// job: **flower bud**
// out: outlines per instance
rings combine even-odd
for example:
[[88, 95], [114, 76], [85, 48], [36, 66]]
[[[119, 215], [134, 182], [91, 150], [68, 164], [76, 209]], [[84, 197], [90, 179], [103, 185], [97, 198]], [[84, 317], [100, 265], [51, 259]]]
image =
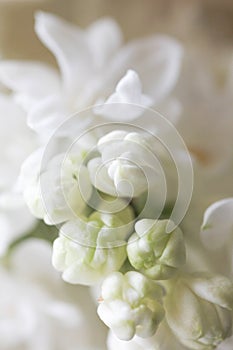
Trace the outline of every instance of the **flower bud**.
[[98, 212], [91, 214], [88, 219], [78, 219], [65, 223], [62, 227], [60, 237], [55, 240], [53, 248], [53, 264], [56, 269], [63, 272], [62, 278], [66, 281], [74, 284], [93, 285], [101, 281], [107, 275], [111, 272], [119, 270], [123, 264], [126, 258], [126, 241], [132, 226], [128, 220], [133, 217], [129, 217], [129, 208], [126, 207], [127, 215], [124, 215], [124, 210], [118, 214], [109, 214]]
[[206, 273], [201, 273], [191, 276], [178, 278], [174, 283], [166, 298], [165, 304], [167, 321], [170, 327], [181, 343], [191, 349], [200, 350], [209, 350], [214, 348], [230, 335], [232, 326], [232, 316], [231, 311], [233, 304], [233, 283], [226, 277], [217, 275], [213, 275]]
[[101, 157], [93, 158], [88, 164], [88, 168], [92, 184], [98, 189], [103, 192], [113, 196], [128, 197], [137, 197], [148, 189], [148, 180], [151, 176], [151, 173], [155, 174], [155, 169], [153, 169], [154, 161], [153, 155], [148, 140], [141, 134], [134, 132], [129, 133], [125, 131], [118, 130], [111, 132], [100, 139], [98, 143], [98, 147]]
[[184, 347], [180, 344], [171, 331], [164, 318], [155, 334], [151, 337], [146, 338], [142, 338], [136, 335], [135, 335], [133, 339], [129, 341], [123, 341], [116, 337], [112, 331], [109, 331], [107, 340], [107, 344], [108, 350], [184, 350]]
[[113, 331], [116, 336], [122, 340], [130, 340], [136, 335], [143, 338], [151, 337], [156, 332], [157, 328], [164, 316], [164, 310], [161, 302], [163, 294], [163, 290], [161, 286], [155, 282], [147, 278], [138, 272], [130, 271], [124, 275], [119, 272], [112, 273], [105, 279], [102, 285], [102, 289], [101, 302], [98, 308], [98, 314], [105, 324]]
[[[82, 155], [80, 150], [80, 153], [66, 155], [61, 153], [50, 160], [44, 169], [37, 168], [35, 172], [28, 177], [31, 181], [27, 181], [27, 175], [25, 181], [23, 190], [25, 199], [32, 213], [37, 217], [43, 219], [48, 224], [57, 224], [76, 217], [82, 213], [86, 206], [86, 203], [90, 198], [92, 191], [92, 187], [86, 166], [82, 164]], [[31, 157], [26, 164], [24, 172], [26, 173], [27, 168], [32, 166], [38, 158], [37, 153], [35, 156]], [[21, 177], [25, 177], [23, 173]], [[42, 158], [43, 154], [39, 156]]]
[[133, 267], [152, 279], [167, 279], [173, 276], [174, 274], [181, 265], [185, 263], [185, 246], [182, 232], [179, 228], [175, 228], [172, 232], [168, 233], [166, 231], [169, 220], [159, 220], [157, 221], [149, 219], [142, 219], [135, 224], [135, 228], [136, 232], [129, 239], [127, 247], [128, 258]]

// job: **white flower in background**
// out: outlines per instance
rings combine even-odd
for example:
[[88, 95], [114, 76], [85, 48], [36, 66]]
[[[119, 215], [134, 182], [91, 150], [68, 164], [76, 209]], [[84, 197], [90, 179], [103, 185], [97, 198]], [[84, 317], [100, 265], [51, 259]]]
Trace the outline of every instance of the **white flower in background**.
[[148, 279], [138, 272], [130, 271], [124, 275], [119, 272], [112, 273], [105, 279], [102, 285], [101, 301], [97, 311], [99, 316], [103, 321], [114, 333], [117, 337], [123, 340], [129, 340], [133, 338], [135, 334], [143, 338], [151, 337], [156, 331], [164, 316], [164, 310], [162, 304], [163, 289], [160, 285], [153, 281]]
[[[68, 23], [54, 15], [40, 12], [36, 16], [35, 30], [41, 40], [55, 56], [60, 70], [60, 75], [51, 67], [41, 63], [33, 62], [4, 61], [0, 65], [0, 81], [13, 91], [16, 98], [29, 112], [29, 125], [42, 135], [48, 134], [55, 129], [72, 114], [82, 109], [93, 105], [102, 100], [132, 103], [151, 105], [151, 99], [156, 106], [164, 104], [165, 99], [170, 93], [176, 83], [179, 72], [182, 53], [180, 45], [174, 40], [165, 36], [152, 36], [148, 38], [135, 40], [122, 47], [122, 33], [116, 23], [111, 19], [106, 18], [98, 20], [85, 30]], [[139, 80], [136, 74], [131, 72], [127, 74], [128, 69], [135, 70], [140, 76], [145, 95], [149, 95], [149, 98], [142, 94]], [[167, 100], [167, 105], [174, 105], [174, 101]], [[131, 120], [135, 115], [128, 115]], [[118, 91], [113, 93], [116, 86]], [[107, 112], [106, 116], [113, 117]], [[80, 120], [80, 128], [83, 121]]]
[[[63, 349], [73, 350], [78, 348], [87, 349], [102, 349], [102, 340], [95, 331], [96, 323], [94, 329], [91, 318], [95, 317], [93, 311], [89, 314], [83, 307], [84, 304], [90, 304], [88, 294], [80, 289], [72, 290], [71, 286], [65, 285], [61, 282], [50, 264], [51, 249], [50, 244], [40, 240], [35, 239], [31, 239], [17, 247], [12, 253], [10, 263], [10, 268], [7, 269], [1, 266], [0, 271], [0, 280], [2, 287], [0, 293], [0, 305], [1, 309], [0, 322], [1, 350], [65, 350]], [[96, 318], [94, 322], [98, 322]]]
[[227, 198], [216, 202], [209, 206], [205, 212], [202, 225], [201, 237], [207, 249], [214, 250], [221, 248], [232, 240], [233, 236], [233, 198]]
[[192, 276], [182, 277], [178, 278], [174, 283], [165, 300], [166, 318], [169, 326], [182, 344], [186, 345], [189, 349], [202, 350], [213, 349], [221, 343], [225, 339], [231, 335], [232, 329], [233, 286], [233, 284], [227, 277], [205, 273], [197, 273]]
[[[223, 51], [216, 55], [210, 50], [205, 50], [195, 47], [188, 49], [184, 58], [183, 68], [176, 88], [175, 93], [182, 105], [182, 114], [179, 120], [178, 129], [185, 141], [198, 167], [198, 176], [205, 176], [205, 183], [203, 190], [207, 189], [215, 193], [218, 188], [223, 188], [224, 184], [221, 180], [222, 172], [232, 160], [233, 154], [232, 127], [233, 127], [232, 110], [232, 56]], [[214, 177], [220, 175], [215, 182]], [[210, 173], [212, 181], [209, 181]]]
[[168, 234], [166, 231], [169, 220], [158, 220], [158, 221], [147, 219], [143, 219], [136, 222], [135, 227], [135, 233], [130, 236], [127, 247], [127, 252], [129, 260], [133, 267], [150, 278], [159, 280], [171, 278], [176, 272], [185, 262], [185, 249], [184, 240], [182, 232], [178, 227]]
[[205, 248], [209, 251], [214, 255], [217, 262], [217, 266], [222, 268], [224, 274], [228, 274], [232, 276], [233, 272], [233, 198], [225, 198], [214, 203], [207, 208], [205, 212], [201, 229], [200, 236]]
[[[232, 178], [233, 164], [233, 145], [232, 130], [233, 126], [232, 109], [232, 57], [228, 51], [220, 50], [217, 55], [209, 46], [206, 50], [202, 47], [194, 45], [193, 47], [187, 48], [179, 81], [175, 90], [175, 94], [181, 103], [182, 107], [182, 113], [176, 127], [186, 144], [193, 161], [194, 176], [195, 180], [194, 185], [193, 198], [188, 213], [185, 218], [183, 224], [188, 235], [193, 236], [197, 240], [204, 210], [212, 203], [226, 197], [233, 196]], [[217, 267], [222, 265], [222, 271], [218, 271], [224, 273], [224, 256], [213, 259], [212, 263], [216, 262]]]
[[129, 206], [121, 212], [113, 214], [109, 214], [98, 212], [94, 212], [86, 219], [77, 219], [73, 221], [69, 221], [61, 227], [60, 237], [55, 240], [53, 248], [53, 264], [56, 269], [63, 272], [62, 276], [65, 281], [75, 284], [93, 285], [102, 281], [105, 276], [114, 271], [118, 271], [123, 264], [126, 258], [126, 241], [129, 235], [132, 231], [132, 224], [134, 217], [132, 209]]
[[153, 173], [154, 185], [156, 180], [155, 159], [150, 144], [145, 136], [136, 132], [129, 132], [121, 130], [117, 130], [109, 133], [100, 138], [98, 142], [97, 148], [100, 153], [101, 157], [94, 158], [88, 162], [88, 168], [92, 184], [98, 189], [103, 192], [113, 196], [130, 197], [136, 197], [148, 190], [150, 177]]
[[20, 169], [21, 164], [37, 146], [38, 142], [35, 135], [27, 126], [25, 112], [13, 101], [12, 97], [0, 93], [0, 118], [1, 122], [0, 137], [1, 142], [0, 153], [1, 164], [0, 165], [0, 224], [1, 228], [0, 241], [0, 255], [5, 253], [9, 244], [15, 239], [21, 235], [23, 235], [35, 225], [35, 220], [29, 212], [25, 204], [22, 196], [17, 191], [16, 184]]

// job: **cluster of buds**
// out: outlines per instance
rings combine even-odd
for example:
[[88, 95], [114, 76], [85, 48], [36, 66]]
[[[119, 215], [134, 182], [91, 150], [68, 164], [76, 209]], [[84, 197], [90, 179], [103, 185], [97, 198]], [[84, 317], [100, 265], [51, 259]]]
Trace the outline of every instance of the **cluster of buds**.
[[136, 335], [144, 338], [152, 336], [155, 332], [164, 316], [164, 310], [162, 303], [163, 289], [159, 284], [134, 271], [130, 271], [123, 275], [122, 273], [118, 272], [113, 273], [105, 279], [102, 285], [102, 299], [103, 299], [98, 308], [98, 313], [100, 317], [113, 331], [121, 340], [130, 340]]
[[[120, 130], [110, 132], [95, 141], [95, 145], [91, 149], [78, 147], [69, 155], [60, 154], [52, 158], [42, 170], [40, 174], [34, 177], [33, 183], [26, 184], [25, 195], [33, 212], [48, 224], [59, 224], [59, 237], [54, 241], [52, 261], [55, 268], [62, 273], [63, 279], [69, 283], [96, 286], [102, 285], [98, 309], [98, 315], [111, 330], [112, 334], [121, 341], [128, 341], [130, 346], [136, 344], [143, 344], [144, 339], [152, 339], [157, 344], [156, 335], [161, 323], [184, 345], [190, 349], [205, 350], [213, 349], [224, 339], [229, 336], [231, 332], [233, 285], [227, 278], [202, 274], [197, 276], [187, 275], [187, 268], [183, 269], [186, 259], [184, 236], [181, 230], [170, 218], [170, 214], [157, 216], [157, 206], [156, 187], [160, 182], [153, 153], [156, 148], [151, 139], [141, 132], [130, 132]], [[138, 211], [139, 205], [148, 195], [148, 183], [154, 180], [155, 196], [150, 197], [150, 214], [145, 210]], [[43, 191], [32, 191], [39, 187], [39, 180]], [[154, 218], [153, 214], [153, 204], [152, 197], [154, 198]], [[47, 188], [46, 194], [42, 188]]]

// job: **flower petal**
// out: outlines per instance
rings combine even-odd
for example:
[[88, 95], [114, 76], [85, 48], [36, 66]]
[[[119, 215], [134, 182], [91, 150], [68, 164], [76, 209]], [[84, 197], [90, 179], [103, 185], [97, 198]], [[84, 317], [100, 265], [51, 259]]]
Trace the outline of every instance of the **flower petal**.
[[228, 198], [216, 202], [213, 204], [205, 211], [204, 218], [202, 225], [201, 233], [201, 237], [204, 244], [207, 248], [212, 249], [220, 248], [227, 243], [230, 238], [231, 233], [233, 233], [233, 198]]
[[69, 135], [71, 137], [74, 135], [78, 135], [90, 124], [92, 120], [92, 116], [84, 117], [80, 120], [79, 115], [75, 115], [69, 104], [69, 102], [65, 99], [61, 99], [60, 95], [52, 95], [54, 96], [49, 96], [38, 103], [30, 110], [28, 117], [28, 125], [40, 135], [43, 135], [44, 139], [49, 138], [56, 130], [56, 136], [58, 137], [65, 136]]
[[77, 90], [83, 83], [85, 78], [91, 75], [91, 56], [88, 50], [87, 42], [85, 39], [84, 32], [77, 27], [54, 15], [42, 12], [37, 12], [35, 19], [35, 30], [38, 36], [45, 46], [54, 54], [60, 68], [62, 75], [65, 89], [68, 89], [70, 94], [73, 90]]
[[41, 12], [36, 13], [36, 20], [35, 29], [37, 34], [40, 39], [55, 56], [63, 76], [64, 87], [68, 90], [69, 93], [77, 93], [77, 90], [83, 88], [83, 85], [86, 80], [91, 78], [96, 67], [105, 63], [106, 59], [117, 49], [121, 41], [121, 35], [115, 23], [110, 20], [101, 20], [92, 25], [86, 32], [78, 27], [71, 24], [54, 15]]
[[[49, 94], [53, 94], [57, 92], [60, 87], [60, 83], [58, 74], [55, 69], [47, 65], [40, 62], [22, 61], [15, 61], [4, 61], [0, 62], [0, 81], [20, 96], [20, 99], [24, 98], [28, 98], [33, 100], [43, 98]], [[45, 84], [41, 82], [46, 82]]]
[[144, 112], [144, 108], [139, 107], [138, 105], [148, 107], [153, 105], [153, 100], [149, 96], [142, 94], [142, 87], [141, 82], [137, 73], [132, 70], [128, 70], [126, 74], [118, 83], [115, 91], [107, 100], [103, 106], [97, 106], [94, 110], [109, 119], [113, 120], [117, 120], [130, 121], [135, 119], [140, 116]]
[[89, 46], [91, 53], [94, 58], [95, 68], [102, 68], [107, 61], [115, 54], [120, 47], [122, 43], [122, 34], [120, 29], [116, 22], [111, 18], [101, 18], [92, 24], [87, 30], [87, 38]]
[[123, 75], [125, 71], [130, 68], [137, 71], [142, 80], [144, 91], [155, 99], [156, 103], [166, 96], [169, 93], [176, 83], [180, 68], [182, 53], [182, 48], [178, 42], [166, 36], [153, 36], [151, 37], [132, 41], [121, 50], [115, 58], [109, 68], [112, 72], [116, 72], [118, 75]]

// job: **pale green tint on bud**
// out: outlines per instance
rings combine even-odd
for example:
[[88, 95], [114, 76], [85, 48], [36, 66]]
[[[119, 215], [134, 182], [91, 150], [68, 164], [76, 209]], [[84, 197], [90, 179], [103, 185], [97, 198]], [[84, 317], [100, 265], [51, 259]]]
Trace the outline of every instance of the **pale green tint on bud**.
[[[86, 166], [82, 164], [83, 160], [83, 155], [82, 150], [78, 150], [76, 154], [71, 154], [67, 155], [63, 154], [59, 154], [51, 159], [43, 170], [39, 168], [30, 178], [30, 182], [25, 180], [24, 191], [24, 197], [27, 204], [31, 211], [36, 217], [44, 220], [47, 225], [55, 225], [70, 220], [83, 213], [86, 207], [86, 203], [92, 195], [92, 187]], [[38, 157], [36, 153], [33, 160], [32, 156], [26, 167], [33, 166]]]
[[151, 337], [156, 331], [164, 316], [164, 309], [162, 305], [163, 289], [160, 285], [138, 272], [130, 271], [124, 275], [119, 272], [112, 273], [105, 279], [102, 285], [102, 291], [101, 300], [98, 310], [98, 314], [103, 321], [114, 333], [120, 340], [130, 340], [136, 335], [143, 338]]
[[175, 281], [166, 298], [165, 304], [167, 321], [170, 327], [181, 343], [190, 349], [201, 350], [209, 350], [213, 349], [221, 343], [226, 338], [231, 335], [232, 323], [232, 316], [231, 309], [233, 305], [233, 285], [230, 280], [223, 276], [213, 275], [205, 273], [198, 274], [186, 277], [181, 277]]
[[63, 222], [74, 218], [82, 213], [86, 207], [86, 203], [90, 197], [92, 192], [92, 188], [87, 169], [82, 163], [82, 153], [74, 155], [70, 154], [66, 157], [63, 155], [55, 157], [50, 163], [47, 173], [41, 175], [41, 179], [42, 193], [44, 204], [46, 211], [45, 222], [49, 224], [54, 224]]
[[97, 204], [96, 202], [94, 206], [96, 209], [96, 211], [101, 213], [101, 215], [106, 214], [115, 214], [115, 215], [122, 223], [131, 225], [131, 229], [133, 230], [135, 215], [134, 211], [131, 205], [129, 205], [129, 201], [127, 201], [123, 198], [110, 196], [104, 193], [100, 193], [99, 192]]
[[66, 223], [61, 227], [60, 237], [55, 240], [53, 248], [53, 264], [56, 269], [63, 272], [63, 279], [68, 282], [74, 284], [93, 285], [100, 282], [103, 278], [111, 272], [119, 270], [123, 264], [126, 258], [126, 241], [132, 229], [132, 224], [126, 222], [132, 218], [128, 207], [117, 214], [109, 214], [98, 212], [93, 212], [89, 217], [82, 220], [78, 219]]
[[171, 278], [174, 274], [185, 262], [185, 246], [182, 232], [178, 227], [170, 233], [165, 232], [169, 221], [167, 220], [160, 220], [142, 219], [135, 224], [135, 232], [128, 241], [127, 250], [129, 260], [133, 267], [143, 273], [150, 278], [155, 279], [166, 279]]

